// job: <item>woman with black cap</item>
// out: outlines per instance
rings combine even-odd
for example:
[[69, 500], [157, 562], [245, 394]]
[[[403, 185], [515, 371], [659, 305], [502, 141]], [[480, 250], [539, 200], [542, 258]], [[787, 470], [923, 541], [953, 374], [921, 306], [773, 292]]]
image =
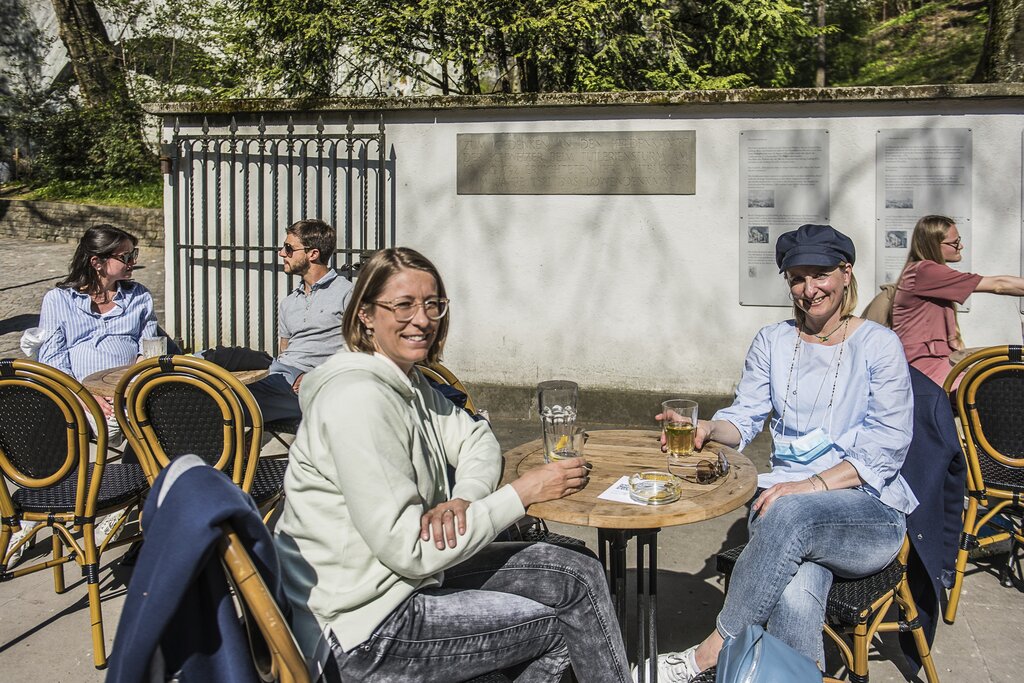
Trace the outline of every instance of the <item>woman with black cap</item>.
[[905, 536], [905, 517], [918, 502], [899, 473], [912, 435], [913, 405], [909, 372], [898, 337], [885, 327], [853, 316], [857, 295], [853, 269], [855, 250], [852, 240], [830, 226], [805, 225], [778, 238], [775, 258], [789, 285], [795, 318], [761, 328], [749, 349], [733, 405], [698, 423], [695, 443], [699, 448], [708, 438], [741, 450], [758, 434], [769, 417], [773, 446], [770, 472], [759, 475], [759, 488], [749, 516], [750, 540], [735, 565], [725, 603], [716, 620], [716, 629], [701, 643], [683, 652], [659, 655], [659, 681], [685, 682], [716, 662], [725, 637], [736, 635], [747, 626], [756, 623], [821, 666], [823, 662], [822, 628], [826, 601], [833, 576], [858, 577], [876, 573], [895, 557]]

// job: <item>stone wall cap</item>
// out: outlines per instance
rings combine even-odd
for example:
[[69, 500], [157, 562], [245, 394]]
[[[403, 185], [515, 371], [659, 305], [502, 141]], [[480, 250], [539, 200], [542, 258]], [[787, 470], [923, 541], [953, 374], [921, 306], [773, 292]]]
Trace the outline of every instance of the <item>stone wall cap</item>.
[[222, 114], [310, 111], [382, 112], [388, 111], [526, 108], [533, 107], [644, 106], [750, 104], [835, 103], [894, 101], [950, 100], [986, 98], [1024, 98], [1024, 83], [994, 83], [897, 86], [869, 86], [816, 88], [736, 89], [726, 90], [505, 94], [461, 96], [359, 97], [309, 99], [238, 99], [148, 103], [143, 106], [148, 113], [158, 115]]

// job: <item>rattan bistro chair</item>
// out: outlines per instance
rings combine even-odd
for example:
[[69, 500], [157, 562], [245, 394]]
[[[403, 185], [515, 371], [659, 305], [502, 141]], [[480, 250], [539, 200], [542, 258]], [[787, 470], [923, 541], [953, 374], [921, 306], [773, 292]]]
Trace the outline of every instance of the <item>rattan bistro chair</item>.
[[465, 395], [466, 399], [463, 408], [472, 415], [476, 415], [478, 412], [468, 390], [458, 377], [445, 366], [439, 362], [431, 363], [420, 363], [416, 365], [417, 369], [428, 379], [436, 383], [449, 386]]
[[[904, 538], [903, 545], [893, 562], [875, 574], [857, 579], [835, 578], [827, 598], [825, 632], [834, 641], [842, 656], [849, 672], [849, 680], [856, 683], [868, 683], [868, 649], [876, 633], [897, 632], [910, 632], [929, 683], [938, 683], [939, 679], [908, 583], [906, 571], [911, 547], [908, 539]], [[728, 577], [745, 545], [717, 554], [716, 567]], [[898, 611], [896, 620], [885, 620], [894, 603]], [[844, 635], [850, 638], [851, 643], [847, 643]]]
[[[178, 355], [142, 360], [122, 377], [114, 397], [115, 414], [124, 432], [139, 456], [150, 482], [176, 457], [187, 454], [197, 454], [203, 461], [228, 475], [242, 490], [250, 494], [268, 519], [282, 495], [287, 459], [260, 458], [263, 424], [260, 410], [248, 389], [229, 372], [210, 362], [191, 356]], [[246, 410], [252, 427], [246, 428]]]
[[[967, 369], [955, 395], [956, 412], [960, 420], [967, 465], [967, 501], [953, 583], [944, 617], [949, 624], [955, 620], [969, 552], [973, 549], [1010, 540], [1010, 550], [1006, 564], [1000, 569], [1000, 580], [1005, 585], [1011, 585], [1010, 576], [1012, 570], [1020, 571], [1018, 552], [1024, 541], [1021, 519], [1024, 514], [1024, 373], [1024, 359], [1021, 346], [1002, 346], [987, 348], [970, 355], [954, 368], [945, 388], [949, 390], [954, 377], [962, 366]], [[982, 536], [982, 528], [987, 526], [992, 533]], [[998, 516], [1000, 524], [991, 524]]]
[[304, 658], [280, 608], [231, 524], [224, 522], [221, 526], [223, 536], [218, 545], [223, 565], [234, 593], [238, 601], [249, 638], [254, 662], [262, 680], [286, 683], [310, 683], [309, 672]]
[[[95, 536], [96, 517], [137, 506], [149, 486], [141, 468], [134, 464], [107, 464], [107, 436], [104, 415], [92, 395], [75, 380], [61, 371], [31, 360], [0, 360], [0, 468], [14, 490], [10, 493], [7, 485], [0, 485], [0, 513], [3, 517], [0, 532], [0, 580], [5, 581], [52, 567], [55, 589], [59, 594], [65, 590], [63, 565], [72, 560], [81, 566], [87, 585], [95, 667], [101, 668], [107, 665], [99, 585], [100, 555], [128, 517], [126, 513], [98, 548]], [[13, 555], [47, 526], [52, 533], [52, 558], [10, 570], [7, 566]], [[90, 426], [86, 415], [91, 415], [96, 425], [96, 460], [90, 464]], [[39, 522], [23, 539], [11, 546], [12, 533], [21, 530], [21, 522]], [[80, 539], [72, 534], [81, 531]], [[124, 538], [118, 545], [131, 541]]]

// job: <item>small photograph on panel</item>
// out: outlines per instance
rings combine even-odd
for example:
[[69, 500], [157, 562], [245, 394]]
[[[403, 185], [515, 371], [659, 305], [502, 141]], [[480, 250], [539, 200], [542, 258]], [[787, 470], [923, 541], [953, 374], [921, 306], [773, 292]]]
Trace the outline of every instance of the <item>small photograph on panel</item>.
[[886, 193], [885, 204], [886, 209], [914, 209], [914, 201], [913, 190], [902, 190], [900, 191], [890, 191]]
[[753, 244], [769, 244], [769, 230], [768, 226], [750, 226], [748, 229], [748, 243]]
[[907, 248], [908, 242], [908, 235], [906, 230], [887, 230], [885, 236], [885, 248], [890, 249], [903, 249]]
[[775, 189], [758, 189], [756, 190], [748, 190], [748, 208], [775, 208]]

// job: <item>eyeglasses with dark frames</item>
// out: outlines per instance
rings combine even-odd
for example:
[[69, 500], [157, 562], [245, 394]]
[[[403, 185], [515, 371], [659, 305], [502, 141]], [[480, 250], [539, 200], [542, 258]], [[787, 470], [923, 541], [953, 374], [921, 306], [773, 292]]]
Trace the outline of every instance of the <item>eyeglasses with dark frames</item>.
[[130, 265], [132, 263], [137, 262], [140, 251], [138, 247], [131, 249], [131, 251], [120, 254], [113, 254], [108, 257], [119, 261], [126, 265]]
[[[705, 459], [693, 464], [680, 464], [672, 462], [668, 463], [669, 472], [685, 481], [704, 485], [713, 483], [729, 473], [731, 466], [723, 454], [719, 453], [717, 463]], [[677, 470], [684, 470], [688, 474], [680, 474]]]
[[951, 241], [947, 242], [947, 241], [942, 242], [943, 245], [949, 246], [955, 249], [960, 249], [962, 242], [962, 236], [958, 236], [956, 240]]
[[294, 252], [299, 251], [306, 251], [310, 248], [302, 247], [295, 247], [290, 244], [286, 242], [282, 245], [281, 249], [285, 254], [287, 256], [292, 256]]
[[403, 323], [411, 321], [414, 317], [417, 308], [422, 307], [427, 317], [435, 321], [444, 317], [448, 313], [449, 298], [431, 298], [421, 302], [411, 300], [373, 301], [369, 302], [391, 311], [397, 322]]

